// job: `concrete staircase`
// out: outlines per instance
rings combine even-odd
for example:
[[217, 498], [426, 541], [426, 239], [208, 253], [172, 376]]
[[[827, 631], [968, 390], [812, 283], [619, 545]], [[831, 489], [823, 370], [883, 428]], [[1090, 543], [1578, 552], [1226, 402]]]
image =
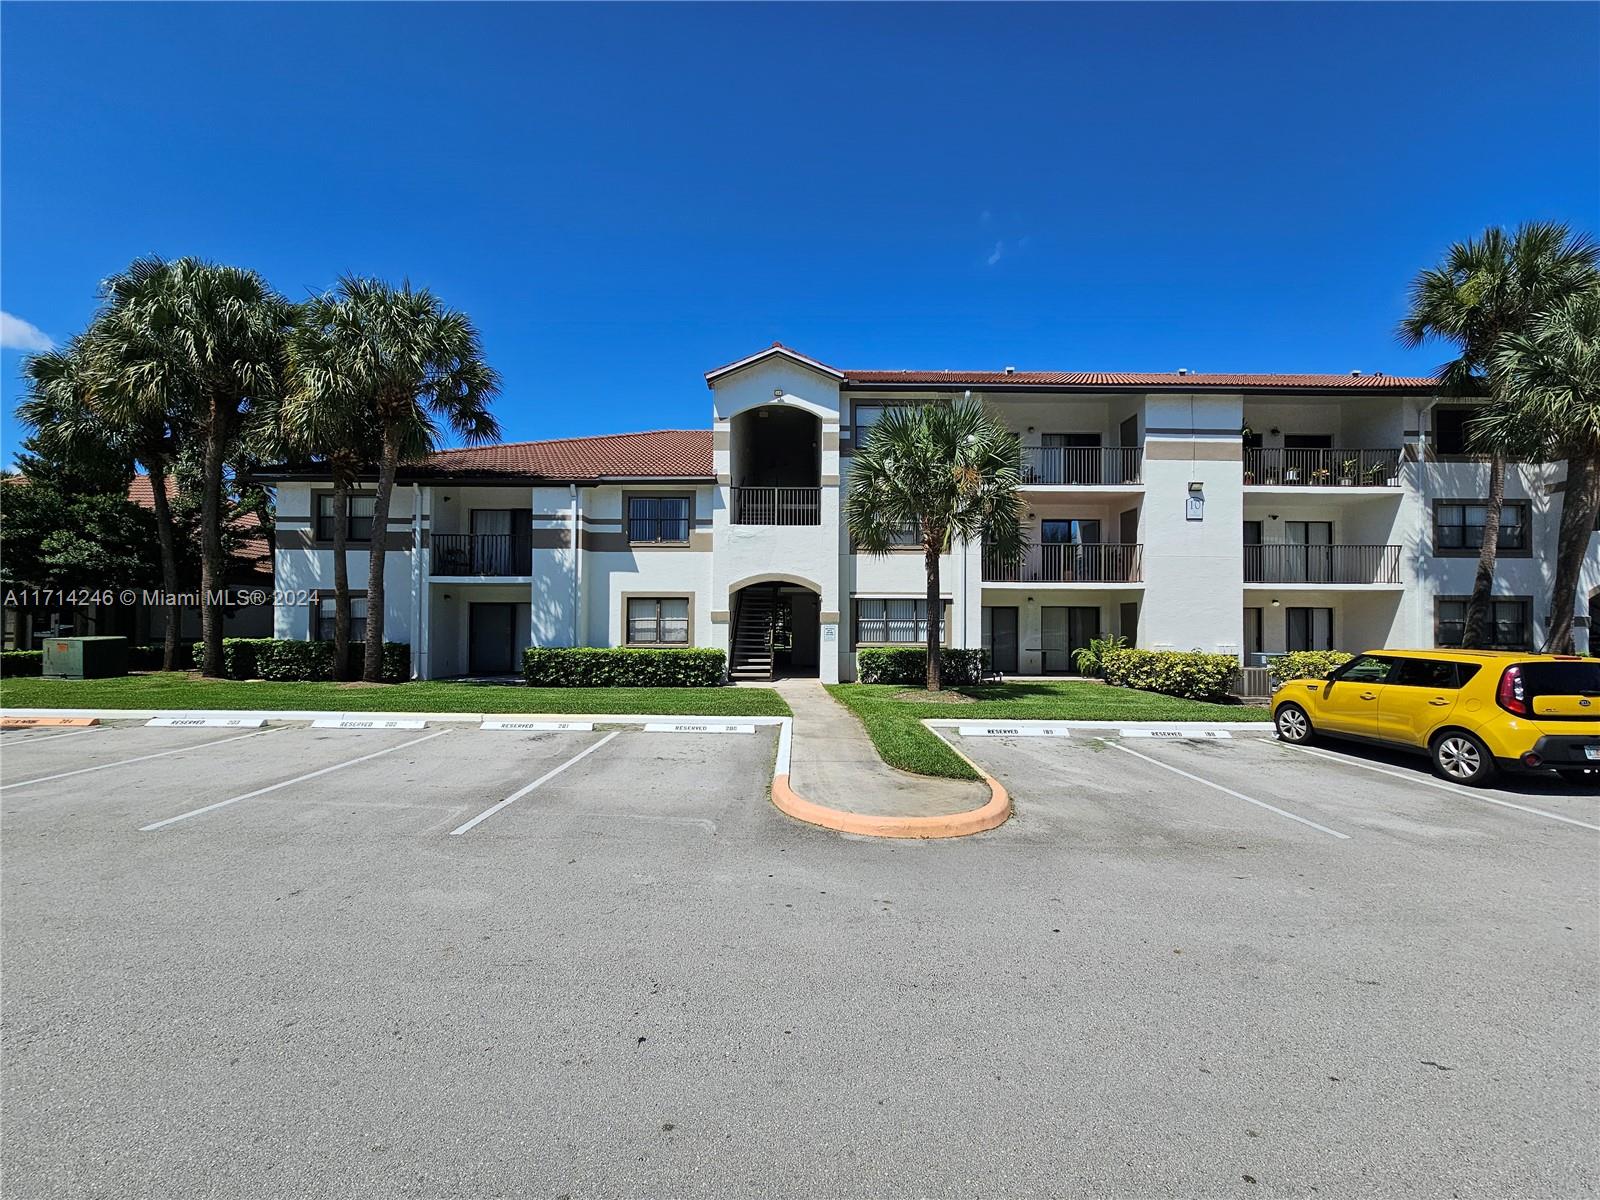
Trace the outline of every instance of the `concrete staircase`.
[[775, 594], [769, 589], [749, 588], [740, 593], [730, 657], [730, 677], [734, 680], [771, 680], [773, 676], [773, 633]]

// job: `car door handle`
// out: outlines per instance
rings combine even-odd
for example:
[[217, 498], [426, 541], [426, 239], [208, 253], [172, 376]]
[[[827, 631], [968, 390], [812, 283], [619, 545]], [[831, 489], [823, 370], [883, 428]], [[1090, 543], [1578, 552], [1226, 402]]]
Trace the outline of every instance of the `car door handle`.
[[1429, 704], [1433, 706], [1446, 706], [1450, 703], [1447, 699], [1436, 697], [1428, 701]]
[[1365, 692], [1360, 694], [1360, 698], [1364, 700], [1373, 700], [1377, 698], [1376, 694], [1371, 692]]

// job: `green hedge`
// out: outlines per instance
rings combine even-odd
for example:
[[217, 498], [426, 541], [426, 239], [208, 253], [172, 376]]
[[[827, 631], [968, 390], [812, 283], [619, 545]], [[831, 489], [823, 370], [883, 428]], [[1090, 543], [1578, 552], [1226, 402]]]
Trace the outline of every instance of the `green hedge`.
[[[924, 686], [927, 678], [927, 654], [924, 647], [870, 647], [857, 650], [857, 680], [862, 683]], [[959, 685], [981, 683], [985, 652], [978, 649], [961, 649], [945, 648], [940, 655], [942, 684]]]
[[16, 677], [23, 676], [40, 676], [42, 672], [42, 651], [13, 650], [0, 652], [0, 675]]
[[[232, 679], [262, 679], [281, 682], [324, 681], [333, 679], [334, 646], [332, 642], [265, 638], [225, 638], [223, 642], [223, 676]], [[383, 649], [383, 681], [392, 683], [403, 682], [410, 678], [409, 645], [385, 641]], [[363, 644], [358, 642], [351, 645], [351, 678], [359, 678], [364, 654]], [[193, 646], [194, 663], [198, 668], [203, 658], [203, 642]]]
[[1190, 699], [1202, 699], [1225, 696], [1239, 666], [1236, 656], [1196, 651], [1159, 651], [1129, 648], [1109, 650], [1102, 657], [1103, 673], [1107, 683]]
[[1301, 678], [1326, 679], [1333, 670], [1352, 659], [1352, 654], [1340, 651], [1300, 651], [1286, 653], [1269, 661], [1269, 667], [1272, 677], [1279, 683]]
[[725, 675], [725, 654], [717, 649], [548, 648], [531, 647], [524, 650], [524, 678], [529, 686], [558, 687], [710, 687], [722, 685]]

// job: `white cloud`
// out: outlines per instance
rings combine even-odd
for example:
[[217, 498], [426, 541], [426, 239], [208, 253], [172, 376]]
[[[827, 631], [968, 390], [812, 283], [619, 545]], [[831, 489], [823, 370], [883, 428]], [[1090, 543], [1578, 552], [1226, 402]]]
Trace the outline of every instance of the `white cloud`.
[[1004, 242], [1000, 241], [995, 243], [993, 250], [988, 256], [986, 260], [986, 265], [991, 266], [995, 265], [1003, 257], [1004, 251]]
[[0, 348], [29, 351], [47, 351], [53, 348], [54, 343], [45, 333], [31, 323], [4, 311], [0, 311]]

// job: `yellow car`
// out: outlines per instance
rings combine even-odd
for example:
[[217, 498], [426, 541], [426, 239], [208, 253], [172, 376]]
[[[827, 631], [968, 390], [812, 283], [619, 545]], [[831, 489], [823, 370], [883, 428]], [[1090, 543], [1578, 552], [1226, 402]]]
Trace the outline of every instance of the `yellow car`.
[[1438, 774], [1454, 783], [1486, 785], [1499, 770], [1526, 771], [1553, 769], [1568, 782], [1600, 786], [1600, 659], [1497, 651], [1379, 650], [1361, 654], [1335, 670], [1327, 680], [1297, 678], [1277, 685], [1272, 702], [1277, 735], [1286, 743], [1302, 744], [1321, 734], [1426, 752]]

